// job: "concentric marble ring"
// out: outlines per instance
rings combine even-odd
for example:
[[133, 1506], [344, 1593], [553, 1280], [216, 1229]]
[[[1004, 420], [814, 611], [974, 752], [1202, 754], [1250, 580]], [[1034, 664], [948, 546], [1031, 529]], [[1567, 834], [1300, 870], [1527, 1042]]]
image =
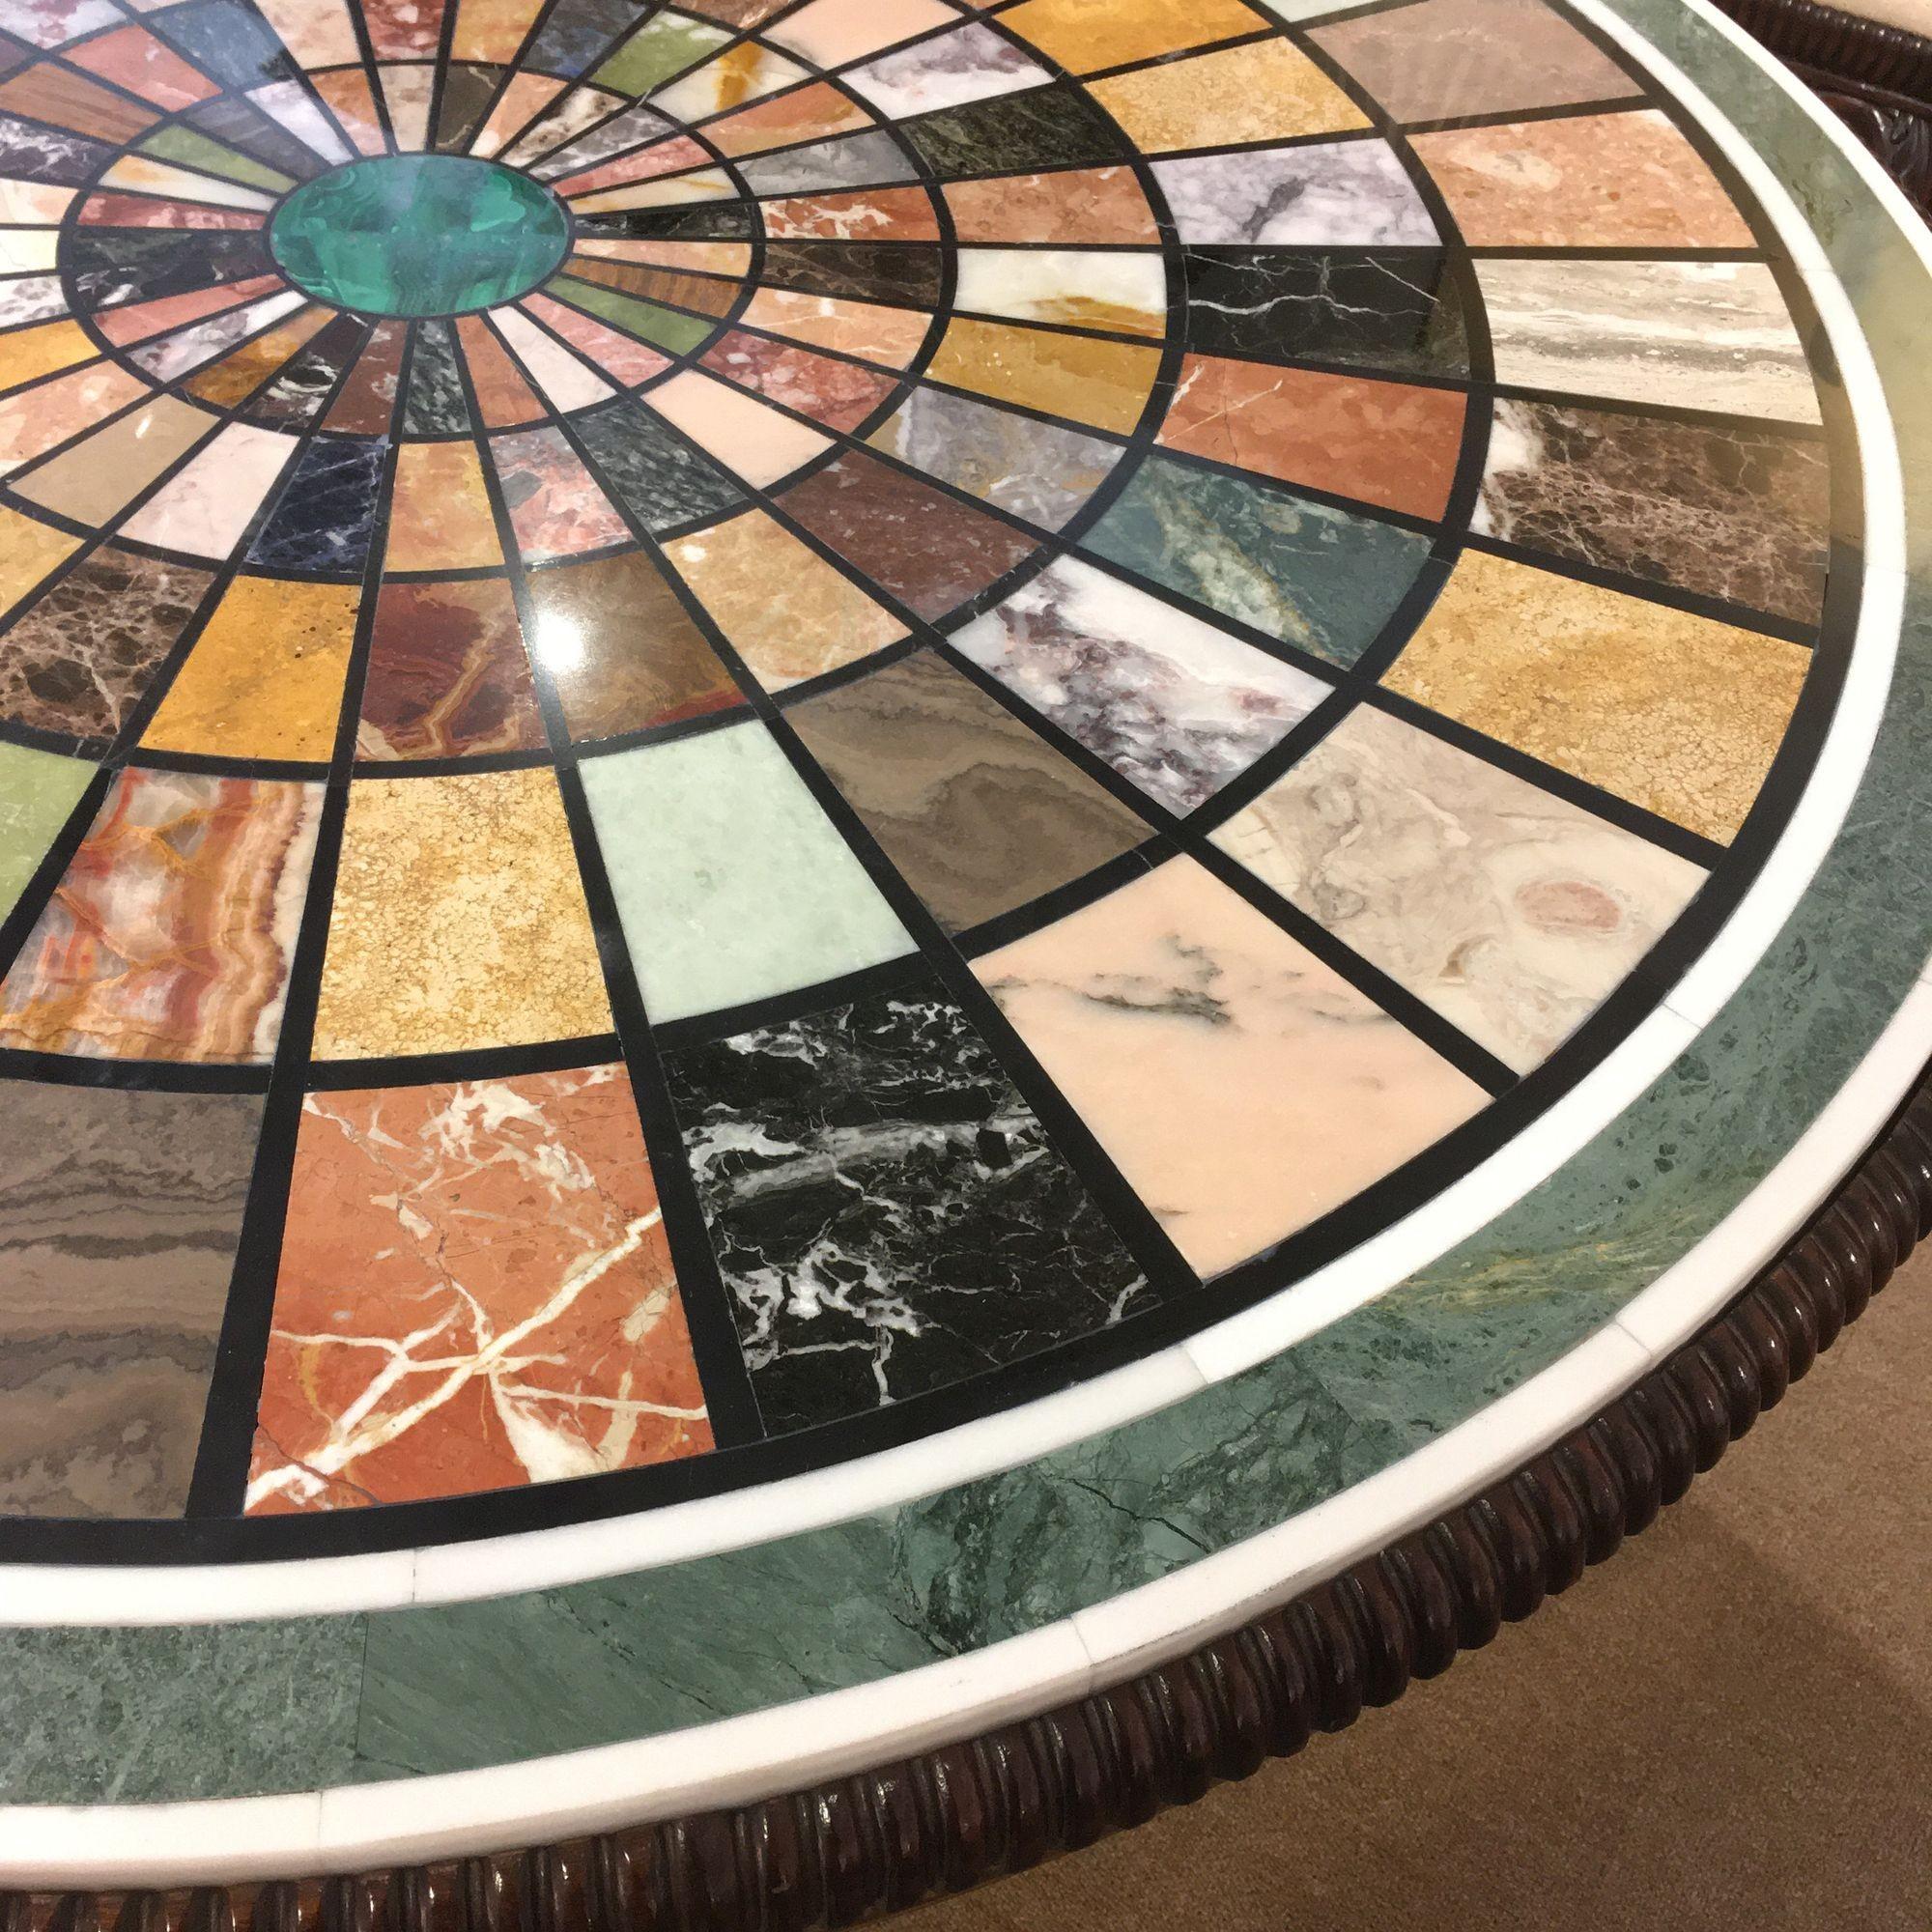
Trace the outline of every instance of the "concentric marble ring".
[[[1785, 1159], [1915, 986], [1927, 951], [1916, 889], [1875, 909], [1871, 850], [1900, 846], [1873, 786], [1921, 674], [1900, 625], [1898, 434], [1859, 314], [1758, 151], [1844, 167], [1838, 147], [1675, 0], [1620, 0], [1678, 35], [1716, 106], [1604, 13], [1538, 0], [15, 0], [0, 42], [0, 1612], [84, 1627], [215, 1618], [181, 1669], [337, 1687], [303, 1754], [192, 1774], [114, 1759], [123, 1797], [233, 1798], [487, 1766], [758, 1710], [778, 1693], [745, 1620], [796, 1598], [788, 1691], [847, 1689], [1027, 1634], [1365, 1483], [1580, 1349], [1621, 1370], [1646, 1345], [1619, 1323]], [[575, 1660], [545, 1712], [459, 1694], [455, 1677], [565, 1599]], [[23, 1800], [78, 1804], [104, 1784], [76, 1758], [22, 1770]], [[618, 1695], [602, 1667], [647, 1625], [666, 1659]]]

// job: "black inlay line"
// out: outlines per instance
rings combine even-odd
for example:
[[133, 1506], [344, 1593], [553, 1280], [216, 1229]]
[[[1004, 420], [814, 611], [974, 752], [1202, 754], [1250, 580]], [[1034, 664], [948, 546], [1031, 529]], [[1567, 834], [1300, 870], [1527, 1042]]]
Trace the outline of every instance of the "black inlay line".
[[[287, 973], [285, 1003], [264, 1110], [262, 1126], [185, 1508], [186, 1517], [236, 1516], [243, 1509], [304, 1097], [306, 1068], [312, 1055], [365, 678], [372, 643], [385, 538], [385, 516], [379, 513], [365, 562], [362, 593], [341, 698], [327, 781], [323, 790], [306, 896]], [[384, 512], [393, 496], [401, 442], [391, 438], [384, 450], [376, 494], [378, 512]], [[407, 331], [391, 409], [392, 425], [406, 401], [414, 357], [416, 330]]]
[[[722, 1446], [757, 1439], [765, 1433], [739, 1342], [729, 1297], [719, 1270], [636, 971], [631, 958], [555, 679], [536, 643], [540, 628], [507, 498], [494, 458], [479, 437], [478, 456], [552, 754], [555, 780], [605, 985], [658, 1199], [663, 1227], [714, 1440]], [[469, 371], [459, 357], [460, 376], [472, 419], [481, 421]], [[573, 440], [568, 446], [581, 463], [585, 453]]]

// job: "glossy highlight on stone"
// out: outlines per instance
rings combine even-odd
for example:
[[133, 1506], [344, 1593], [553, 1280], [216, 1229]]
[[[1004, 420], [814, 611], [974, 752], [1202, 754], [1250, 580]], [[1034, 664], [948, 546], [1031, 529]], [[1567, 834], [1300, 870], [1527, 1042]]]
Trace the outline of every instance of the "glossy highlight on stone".
[[370, 315], [434, 316], [482, 307], [516, 297], [543, 280], [563, 258], [569, 236], [569, 216], [549, 192], [510, 168], [459, 156], [403, 156], [353, 162], [297, 189], [278, 209], [270, 235], [277, 259], [297, 284], [325, 300]]

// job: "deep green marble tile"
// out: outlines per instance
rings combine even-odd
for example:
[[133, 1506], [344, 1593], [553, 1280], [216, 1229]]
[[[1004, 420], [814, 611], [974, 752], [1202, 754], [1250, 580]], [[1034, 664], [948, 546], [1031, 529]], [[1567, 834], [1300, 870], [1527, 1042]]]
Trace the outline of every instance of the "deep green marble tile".
[[980, 174], [1018, 173], [1096, 164], [1121, 158], [1126, 147], [1118, 129], [1085, 92], [1057, 86], [1037, 88], [949, 108], [904, 123], [899, 131], [941, 180]]
[[135, 1803], [308, 1790], [351, 1779], [364, 1637], [361, 1616], [289, 1621], [120, 1629], [0, 1630], [0, 1677], [9, 1685], [0, 1757], [7, 1802]]
[[0, 919], [12, 909], [86, 788], [95, 769], [92, 763], [0, 741]]
[[1338, 665], [1350, 666], [1374, 640], [1413, 582], [1429, 552], [1428, 538], [1271, 487], [1188, 466], [1158, 455], [1151, 457], [1082, 542], [1085, 548], [1215, 611]]

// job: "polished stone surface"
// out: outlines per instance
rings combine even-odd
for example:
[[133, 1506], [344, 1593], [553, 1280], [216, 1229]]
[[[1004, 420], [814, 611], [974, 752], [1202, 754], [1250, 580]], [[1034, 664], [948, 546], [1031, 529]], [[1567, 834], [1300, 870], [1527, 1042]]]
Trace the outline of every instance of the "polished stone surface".
[[[8, 1631], [6, 1796], [44, 1804], [245, 1798], [484, 1768], [758, 1713], [762, 1754], [817, 1723], [767, 1708], [945, 1662], [952, 1706], [977, 1711], [984, 1646], [1109, 1601], [1324, 1503], [1347, 1529], [1362, 1480], [1523, 1391], [1560, 1363], [1738, 1208], [1837, 1093], [1925, 965], [1925, 613], [1856, 631], [1897, 580], [1882, 415], [1904, 449], [1910, 520], [1932, 474], [1917, 338], [1925, 272], [1824, 135], [1676, 0], [1631, 0], [1799, 196], [1881, 365], [1821, 331], [1810, 239], [1774, 233], [1714, 127], [1562, 0], [805, 0], [805, 5], [239, 0], [39, 0], [0, 85], [0, 1565], [46, 1629]], [[1781, 1195], [1815, 1199], [1884, 1112], [1880, 1097]], [[68, 1568], [131, 1563], [138, 1593]], [[185, 1846], [229, 1830], [185, 1810]]]

